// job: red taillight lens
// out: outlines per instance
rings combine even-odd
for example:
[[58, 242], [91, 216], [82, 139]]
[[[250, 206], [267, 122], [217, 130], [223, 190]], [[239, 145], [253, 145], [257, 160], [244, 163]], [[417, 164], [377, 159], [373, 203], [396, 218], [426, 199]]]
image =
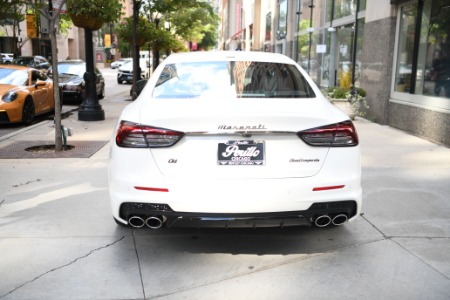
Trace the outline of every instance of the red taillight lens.
[[136, 148], [148, 148], [169, 147], [177, 143], [181, 139], [184, 134], [181, 132], [139, 124], [134, 122], [122, 121], [121, 122], [116, 134], [116, 143], [119, 147]]
[[339, 123], [325, 126], [306, 130], [296, 133], [303, 141], [309, 145], [313, 146], [332, 147], [343, 147], [358, 146], [358, 138], [356, 130], [351, 120]]

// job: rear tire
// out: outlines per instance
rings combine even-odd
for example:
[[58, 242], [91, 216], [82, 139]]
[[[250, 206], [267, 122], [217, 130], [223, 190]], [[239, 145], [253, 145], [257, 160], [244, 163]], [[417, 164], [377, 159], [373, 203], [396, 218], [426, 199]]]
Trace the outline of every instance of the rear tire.
[[32, 124], [33, 121], [35, 116], [35, 108], [33, 100], [31, 98], [27, 98], [23, 106], [22, 115], [22, 120], [24, 124], [28, 125]]

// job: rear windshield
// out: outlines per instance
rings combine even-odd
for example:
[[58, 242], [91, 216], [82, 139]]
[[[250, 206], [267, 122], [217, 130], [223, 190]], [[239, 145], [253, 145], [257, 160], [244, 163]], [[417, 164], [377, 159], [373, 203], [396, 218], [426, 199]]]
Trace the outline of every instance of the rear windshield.
[[159, 77], [155, 88], [153, 92], [153, 97], [158, 98], [196, 98], [205, 97], [226, 98], [230, 97], [237, 98], [311, 98], [316, 96], [304, 77], [294, 65], [264, 62], [238, 61], [215, 61], [213, 62], [195, 62], [171, 64], [166, 66]]

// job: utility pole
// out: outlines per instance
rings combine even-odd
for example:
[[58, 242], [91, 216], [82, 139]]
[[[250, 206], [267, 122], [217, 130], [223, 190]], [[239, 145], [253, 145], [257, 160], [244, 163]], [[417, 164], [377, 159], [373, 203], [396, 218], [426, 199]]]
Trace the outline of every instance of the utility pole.
[[81, 121], [97, 121], [104, 120], [105, 116], [104, 111], [99, 103], [96, 90], [96, 84], [97, 76], [95, 73], [94, 61], [93, 34], [93, 30], [85, 28], [85, 40], [86, 62], [86, 71], [84, 75], [85, 87], [85, 91], [86, 93], [85, 98], [80, 106], [78, 113], [78, 119]]
[[310, 74], [310, 70], [311, 64], [310, 65], [311, 57], [312, 37], [313, 15], [314, 1], [315, 0], [311, 0], [311, 4], [308, 6], [310, 9], [310, 24], [309, 41], [308, 58], [308, 74]]
[[329, 73], [329, 80], [328, 85], [329, 87], [334, 86], [336, 86], [336, 54], [337, 43], [336, 42], [336, 30], [333, 26], [334, 14], [335, 5], [335, 1], [332, 1], [330, 27], [328, 28], [328, 32], [329, 32], [331, 36], [330, 41], [330, 50]]
[[355, 19], [354, 34], [353, 53], [352, 75], [352, 82], [353, 90], [355, 87], [356, 75], [356, 71], [357, 47], [358, 27], [358, 14], [360, 1], [358, 0], [356, 0], [356, 6]]
[[133, 0], [133, 27], [132, 46], [131, 44], [132, 49], [133, 65], [133, 71], [132, 94], [132, 98], [134, 101], [137, 97], [136, 86], [137, 81], [140, 80], [141, 72], [140, 67], [139, 46], [137, 46], [137, 25], [139, 21], [139, 10], [141, 5], [141, 1], [139, 0]]

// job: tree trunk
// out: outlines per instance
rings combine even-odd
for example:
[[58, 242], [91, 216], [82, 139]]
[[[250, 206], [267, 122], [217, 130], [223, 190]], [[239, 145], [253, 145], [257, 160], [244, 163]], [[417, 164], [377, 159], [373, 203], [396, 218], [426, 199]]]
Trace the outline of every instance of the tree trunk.
[[54, 117], [55, 129], [55, 151], [63, 151], [62, 142], [61, 114], [61, 104], [59, 82], [59, 78], [57, 64], [58, 63], [57, 56], [57, 50], [56, 29], [55, 22], [57, 21], [52, 19], [50, 22], [50, 34], [52, 53], [51, 62], [52, 60], [53, 78], [53, 92], [55, 104], [55, 113]]

